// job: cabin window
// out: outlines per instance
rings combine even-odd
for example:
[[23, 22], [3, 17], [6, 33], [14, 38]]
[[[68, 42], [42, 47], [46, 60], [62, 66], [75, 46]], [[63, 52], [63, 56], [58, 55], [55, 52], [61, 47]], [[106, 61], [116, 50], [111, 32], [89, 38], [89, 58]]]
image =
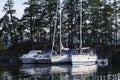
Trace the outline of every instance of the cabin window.
[[36, 53], [38, 54], [42, 53], [40, 52]]
[[37, 57], [37, 55], [33, 55], [33, 57]]
[[50, 58], [50, 56], [48, 55], [46, 55], [46, 58]]
[[39, 56], [39, 58], [42, 58], [42, 56]]

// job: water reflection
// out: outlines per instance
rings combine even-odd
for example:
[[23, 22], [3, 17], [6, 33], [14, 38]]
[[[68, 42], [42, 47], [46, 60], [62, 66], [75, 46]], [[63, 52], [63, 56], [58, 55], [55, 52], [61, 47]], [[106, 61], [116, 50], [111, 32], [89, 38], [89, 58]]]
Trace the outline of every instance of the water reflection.
[[1, 74], [1, 79], [0, 80], [12, 80], [13, 78], [9, 71], [6, 71]]
[[98, 65], [90, 65], [86, 66], [82, 65], [78, 66], [74, 65], [76, 66], [68, 65], [44, 65], [28, 64], [19, 65], [17, 64], [5, 64], [1, 65], [0, 63], [0, 80], [120, 80], [120, 65], [118, 64], [107, 65], [103, 64], [102, 66], [102, 64]]
[[71, 71], [72, 69], [71, 73], [72, 75], [85, 74], [92, 74], [97, 72], [97, 67], [99, 66], [95, 65], [81, 65], [77, 66], [72, 66]]
[[[85, 79], [93, 74], [97, 72], [97, 70], [98, 66], [96, 65], [86, 65], [88, 66], [82, 65], [77, 66], [75, 65], [76, 66], [68, 65], [51, 65], [53, 66], [49, 65], [39, 65], [29, 64], [25, 64], [20, 68], [20, 72], [24, 74], [25, 75], [34, 76], [35, 79], [39, 77], [40, 78], [42, 74], [42, 77], [46, 75], [47, 75], [47, 78], [50, 78], [52, 80], [60, 80], [58, 79], [64, 80], [62, 79], [66, 80], [73, 79], [75, 77], [76, 79], [76, 76], [79, 76], [79, 79], [81, 78], [82, 79], [84, 78]], [[84, 77], [80, 77], [80, 76], [84, 75]]]

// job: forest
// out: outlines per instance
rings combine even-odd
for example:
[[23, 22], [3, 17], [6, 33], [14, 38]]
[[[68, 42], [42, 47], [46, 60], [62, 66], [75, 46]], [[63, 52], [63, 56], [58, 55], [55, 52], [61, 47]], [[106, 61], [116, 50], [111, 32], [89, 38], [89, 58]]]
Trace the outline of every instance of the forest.
[[[67, 42], [70, 46], [71, 45], [79, 44], [80, 32], [80, 13], [81, 7], [80, 3], [82, 2], [82, 34], [83, 46], [105, 45], [110, 45], [110, 46], [114, 45], [116, 46], [120, 45], [120, 1], [118, 0], [63, 0], [61, 6], [60, 4], [60, 0], [29, 0], [25, 2], [23, 2], [23, 5], [27, 5], [28, 6], [24, 9], [24, 13], [21, 19], [17, 18], [15, 15], [16, 11], [14, 8], [14, 0], [7, 0], [2, 10], [6, 13], [5, 14], [0, 20], [0, 48], [3, 49], [3, 45], [5, 48], [10, 46], [13, 45], [21, 43], [30, 42], [52, 44], [53, 36], [54, 32], [54, 28], [56, 28], [55, 37], [55, 42], [57, 45], [60, 37], [59, 35], [60, 33], [60, 26], [61, 24], [62, 38], [62, 42], [64, 46]], [[61, 12], [61, 20], [62, 22], [60, 24], [60, 5], [61, 7], [62, 11]]]

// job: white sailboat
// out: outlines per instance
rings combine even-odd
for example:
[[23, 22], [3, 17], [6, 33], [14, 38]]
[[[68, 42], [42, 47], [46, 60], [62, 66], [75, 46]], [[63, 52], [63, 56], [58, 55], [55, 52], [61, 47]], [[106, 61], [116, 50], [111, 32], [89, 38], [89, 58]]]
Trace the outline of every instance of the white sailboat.
[[[64, 48], [62, 44], [61, 37], [61, 21], [62, 23], [61, 19], [61, 15], [62, 7], [61, 9], [62, 1], [63, 0], [60, 0], [60, 49], [59, 53], [61, 54], [55, 55], [54, 55], [51, 53], [52, 54], [51, 59], [51, 63], [54, 63], [52, 64], [57, 63], [70, 63], [71, 61], [70, 56], [65, 52], [70, 49], [68, 48]], [[53, 41], [52, 50], [53, 50], [54, 45], [54, 41], [56, 29], [55, 27], [57, 26], [55, 24], [54, 31]]]
[[81, 49], [80, 53], [76, 54], [72, 54], [72, 59], [71, 57], [72, 63], [73, 65], [77, 64], [82, 65], [89, 65], [96, 64], [97, 60], [97, 55], [93, 52], [91, 51], [90, 53], [88, 48], [81, 48]]
[[26, 54], [25, 54], [18, 58], [24, 63], [35, 63], [36, 62], [35, 59], [38, 55], [38, 54], [42, 52], [41, 50], [32, 50], [30, 51]]
[[80, 4], [81, 8], [80, 13], [80, 52], [77, 53], [79, 54], [75, 54], [74, 56], [74, 53], [71, 57], [71, 60], [73, 65], [75, 64], [79, 64], [82, 65], [80, 64], [84, 65], [88, 65], [95, 64], [97, 60], [97, 55], [92, 51], [88, 51], [91, 49], [88, 47], [82, 48], [82, 0], [81, 0]]

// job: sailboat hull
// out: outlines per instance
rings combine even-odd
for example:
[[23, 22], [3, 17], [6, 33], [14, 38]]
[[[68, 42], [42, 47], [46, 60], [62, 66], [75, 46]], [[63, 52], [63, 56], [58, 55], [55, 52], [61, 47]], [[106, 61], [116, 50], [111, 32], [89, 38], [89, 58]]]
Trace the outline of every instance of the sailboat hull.
[[35, 63], [35, 61], [36, 63], [35, 58], [21, 58], [23, 57], [20, 58], [23, 63]]
[[36, 63], [45, 64], [50, 64], [51, 63], [51, 59], [40, 59], [36, 60], [38, 62]]
[[57, 56], [52, 56], [51, 58], [51, 62], [52, 64], [63, 63], [71, 63], [71, 58], [67, 55], [62, 55], [64, 56], [59, 55]]

